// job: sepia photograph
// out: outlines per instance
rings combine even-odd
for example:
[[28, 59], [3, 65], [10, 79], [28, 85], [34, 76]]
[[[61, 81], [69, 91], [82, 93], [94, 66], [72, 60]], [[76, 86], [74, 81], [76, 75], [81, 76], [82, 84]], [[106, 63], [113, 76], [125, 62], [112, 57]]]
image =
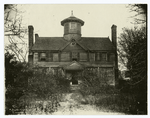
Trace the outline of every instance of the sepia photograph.
[[4, 82], [4, 116], [17, 115], [148, 115], [148, 92], [147, 52], [147, 30], [148, 24], [147, 11], [148, 7], [147, 3], [131, 3], [127, 4], [3, 4], [4, 8]]

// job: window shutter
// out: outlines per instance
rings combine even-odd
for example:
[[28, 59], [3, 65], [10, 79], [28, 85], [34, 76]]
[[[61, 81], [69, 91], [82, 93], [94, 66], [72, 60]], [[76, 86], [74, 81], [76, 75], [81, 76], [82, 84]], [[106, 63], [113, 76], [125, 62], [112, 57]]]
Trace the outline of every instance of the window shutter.
[[58, 53], [53, 53], [53, 60], [54, 62], [58, 62], [59, 60]]
[[101, 60], [101, 56], [99, 52], [97, 53], [96, 54], [96, 60], [99, 61]]
[[51, 62], [52, 60], [52, 53], [49, 52], [48, 55], [48, 61]]
[[89, 53], [89, 60], [90, 62], [95, 61], [95, 53]]
[[41, 53], [39, 51], [38, 56], [38, 61], [40, 61], [40, 55]]
[[35, 52], [34, 55], [34, 62], [38, 62], [38, 53]]
[[49, 52], [46, 52], [46, 60], [48, 63], [49, 59]]
[[67, 23], [66, 22], [64, 28], [65, 34], [69, 32], [69, 24]]

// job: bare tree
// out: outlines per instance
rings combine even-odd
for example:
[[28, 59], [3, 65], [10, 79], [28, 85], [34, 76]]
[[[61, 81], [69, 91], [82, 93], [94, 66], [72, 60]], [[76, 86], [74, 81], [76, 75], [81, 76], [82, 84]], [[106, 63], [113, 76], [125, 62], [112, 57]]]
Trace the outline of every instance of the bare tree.
[[134, 18], [135, 22], [135, 23], [142, 24], [147, 22], [147, 4], [130, 4], [128, 7], [130, 8], [131, 12], [136, 12], [136, 15], [132, 16]]
[[[8, 37], [4, 39], [6, 40], [5, 41], [9, 43], [5, 48], [6, 51], [10, 51], [14, 53], [20, 62], [21, 61], [25, 61], [26, 60], [27, 50], [28, 52], [27, 46], [27, 42], [25, 36], [27, 33], [27, 29], [23, 26], [22, 22], [22, 18], [21, 14], [22, 12], [17, 9], [17, 5], [13, 4], [5, 4], [4, 7], [4, 29], [5, 37]], [[9, 41], [6, 41], [7, 40]]]

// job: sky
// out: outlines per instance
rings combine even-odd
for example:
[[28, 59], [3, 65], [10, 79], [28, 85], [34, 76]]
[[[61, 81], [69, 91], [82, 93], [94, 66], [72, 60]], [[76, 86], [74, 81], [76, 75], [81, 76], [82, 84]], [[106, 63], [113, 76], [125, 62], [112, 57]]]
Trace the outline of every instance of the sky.
[[71, 11], [73, 11], [73, 15], [78, 18], [83, 20], [85, 23], [81, 30], [83, 38], [84, 37], [111, 37], [111, 27], [114, 23], [117, 27], [117, 31], [118, 37], [121, 32], [123, 27], [132, 27], [135, 25], [130, 22], [133, 22], [133, 18], [130, 17], [134, 15], [134, 13], [129, 11], [129, 8], [126, 8], [127, 4], [21, 4], [17, 6], [20, 10], [24, 12], [23, 14], [22, 12], [24, 26], [26, 27], [31, 24], [34, 28], [34, 32], [39, 34], [39, 36], [44, 37], [62, 37], [63, 35], [63, 30], [64, 30], [60, 23], [62, 20], [71, 16]]

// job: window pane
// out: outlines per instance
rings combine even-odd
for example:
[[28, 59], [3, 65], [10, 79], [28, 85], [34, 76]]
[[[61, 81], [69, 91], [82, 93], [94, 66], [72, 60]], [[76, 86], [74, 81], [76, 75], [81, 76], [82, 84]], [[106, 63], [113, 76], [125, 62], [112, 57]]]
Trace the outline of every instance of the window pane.
[[61, 61], [70, 61], [70, 54], [68, 53], [61, 53]]
[[42, 61], [46, 61], [46, 53], [41, 53], [40, 56], [40, 60]]
[[72, 60], [76, 60], [77, 62], [78, 58], [78, 52], [72, 52]]
[[59, 61], [58, 54], [59, 53], [53, 53], [53, 60], [54, 62], [58, 62]]
[[46, 53], [41, 53], [41, 57], [46, 57]]
[[95, 61], [95, 53], [89, 53], [89, 57], [90, 61]]
[[87, 53], [80, 53], [80, 61], [87, 61]]
[[76, 27], [76, 23], [71, 23], [70, 28], [71, 29], [75, 29]]

